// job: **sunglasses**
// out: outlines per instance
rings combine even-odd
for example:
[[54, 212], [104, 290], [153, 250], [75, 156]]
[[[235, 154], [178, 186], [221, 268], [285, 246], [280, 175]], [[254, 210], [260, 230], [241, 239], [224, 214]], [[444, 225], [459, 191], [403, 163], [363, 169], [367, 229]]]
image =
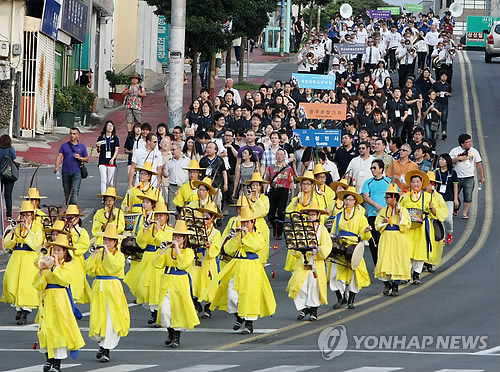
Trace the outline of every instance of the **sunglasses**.
[[375, 170], [379, 168], [376, 167], [370, 167], [371, 170]]

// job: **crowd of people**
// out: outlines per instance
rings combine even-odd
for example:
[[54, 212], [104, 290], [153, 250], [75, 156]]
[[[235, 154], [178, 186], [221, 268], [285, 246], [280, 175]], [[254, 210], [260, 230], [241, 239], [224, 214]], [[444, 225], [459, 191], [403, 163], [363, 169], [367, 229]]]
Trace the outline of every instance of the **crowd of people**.
[[[371, 284], [371, 276], [384, 283], [383, 295], [398, 296], [401, 282], [421, 283], [420, 273], [440, 264], [443, 246], [453, 244], [453, 221], [463, 203], [462, 218], [467, 220], [477, 169], [480, 183], [485, 182], [480, 156], [467, 133], [459, 136], [458, 146], [448, 153], [437, 153], [434, 121], [441, 121], [451, 90], [446, 68], [436, 82], [425, 67], [418, 80], [406, 73], [399, 86], [394, 86], [388, 72], [381, 82], [375, 70], [386, 67], [381, 53], [381, 60], [345, 57], [347, 73], [340, 71], [340, 59], [332, 55], [333, 73], [340, 73], [334, 90], [322, 91], [300, 88], [293, 80], [261, 86], [256, 92], [239, 92], [230, 80], [212, 101], [206, 88], [190, 106], [183, 123], [170, 131], [163, 122], [154, 128], [135, 113], [126, 115], [130, 131], [124, 142], [118, 139], [113, 121], [106, 122], [96, 144], [99, 152], [100, 192], [95, 199], [104, 205], [94, 214], [91, 233], [82, 227], [78, 199], [83, 164], [89, 160], [86, 148], [78, 141], [79, 131], [72, 128], [70, 140], [61, 147], [55, 170], [62, 173], [66, 203], [56, 215], [41, 211], [39, 190], [31, 187], [21, 206], [20, 219], [4, 234], [4, 247], [12, 254], [5, 273], [1, 300], [15, 307], [17, 325], [27, 324], [29, 313], [38, 308], [37, 322], [40, 351], [46, 354], [45, 371], [60, 371], [61, 360], [85, 345], [76, 321], [80, 314], [75, 304], [91, 303], [89, 336], [100, 344], [96, 357], [101, 362], [110, 361], [110, 352], [129, 331], [130, 317], [122, 282], [126, 284], [138, 302], [148, 310], [148, 325], [167, 328], [166, 347], [179, 348], [181, 330], [194, 328], [217, 309], [233, 314], [235, 319], [232, 329], [243, 334], [253, 334], [254, 322], [277, 311], [273, 290], [265, 270], [273, 243], [282, 240], [288, 248], [284, 270], [292, 273], [286, 289], [298, 312], [297, 319], [317, 320], [319, 307], [328, 303], [328, 287], [336, 296], [335, 310], [345, 305], [353, 310], [356, 293]], [[342, 130], [340, 147], [305, 147], [294, 130], [333, 128]], [[346, 120], [308, 120], [300, 109], [302, 102], [338, 103], [346, 105]], [[116, 163], [121, 141], [128, 156], [128, 190], [118, 195], [116, 187]], [[371, 275], [363, 258], [364, 246], [368, 247], [374, 268]], [[372, 33], [366, 40], [377, 40], [378, 24], [370, 23]], [[413, 26], [400, 25], [406, 39]], [[374, 71], [358, 77], [355, 68]], [[0, 147], [10, 157], [9, 144], [7, 140]], [[91, 287], [86, 276], [95, 277]], [[380, 36], [389, 26], [382, 24]]]

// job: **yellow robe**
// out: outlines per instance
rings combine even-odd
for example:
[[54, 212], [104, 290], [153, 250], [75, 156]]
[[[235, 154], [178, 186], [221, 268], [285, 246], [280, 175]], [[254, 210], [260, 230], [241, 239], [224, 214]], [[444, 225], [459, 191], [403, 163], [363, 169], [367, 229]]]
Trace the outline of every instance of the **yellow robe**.
[[84, 255], [88, 250], [90, 243], [89, 233], [83, 228], [79, 227], [72, 227], [71, 234], [74, 250], [70, 250], [70, 254], [72, 255], [74, 264], [72, 266], [73, 274], [71, 284], [71, 289], [75, 303], [89, 303], [91, 299], [91, 289], [86, 278], [85, 267], [84, 265], [85, 259]]
[[[328, 232], [325, 226], [321, 224], [316, 234], [321, 251], [307, 252], [306, 256], [309, 263], [312, 256], [314, 260], [314, 271], [315, 277], [318, 282], [319, 292], [319, 297], [322, 304], [327, 304], [327, 283], [325, 259], [327, 258], [331, 251], [332, 247], [332, 241]], [[289, 298], [295, 299], [301, 289], [311, 270], [304, 267], [304, 258], [302, 253], [298, 251], [292, 251], [296, 259], [295, 269], [288, 283], [287, 290]]]
[[[276, 303], [272, 289], [263, 266], [258, 259], [258, 254], [264, 247], [265, 241], [259, 232], [250, 232], [242, 238], [240, 233], [226, 243], [226, 252], [234, 257], [224, 268], [215, 279], [211, 281], [206, 291], [202, 296], [203, 301], [211, 299], [211, 309], [215, 310], [218, 306], [220, 310], [227, 311], [227, 296], [229, 283], [234, 277], [234, 290], [238, 292], [239, 296], [238, 305], [238, 315], [243, 318], [250, 317], [261, 317], [273, 315], [276, 309]], [[214, 293], [213, 298], [210, 293]]]
[[[103, 237], [96, 234], [100, 233], [104, 231], [103, 226], [108, 223], [108, 219], [105, 216], [105, 208], [100, 208], [102, 209], [97, 210], [93, 218], [92, 231], [92, 235], [96, 238], [95, 243], [97, 245], [102, 245], [103, 241]], [[125, 227], [124, 212], [115, 207], [113, 213], [115, 214], [115, 218], [109, 221], [109, 223], [117, 225], [118, 234], [122, 233]]]
[[187, 182], [180, 187], [176, 195], [173, 200], [174, 204], [179, 207], [183, 207], [193, 201], [199, 200], [198, 199], [197, 188], [192, 188], [190, 182]]
[[[429, 258], [426, 262], [433, 265], [439, 265], [441, 262], [442, 255], [444, 243], [444, 239], [437, 241], [435, 239], [434, 232], [431, 237], [433, 248]], [[434, 192], [432, 201], [436, 209], [437, 215], [437, 219], [443, 223], [446, 219], [448, 215], [448, 208], [444, 199], [442, 195], [437, 192]]]
[[[344, 217], [345, 211], [342, 211], [339, 220], [339, 227], [338, 232], [345, 231], [356, 234], [363, 240], [369, 240], [372, 236], [370, 231], [364, 232], [365, 228], [369, 226], [367, 219], [363, 213], [356, 207], [353, 216], [347, 221]], [[363, 257], [357, 269], [354, 272], [354, 276], [359, 290], [370, 285], [371, 284], [370, 277]], [[337, 272], [336, 279], [342, 281], [349, 285], [352, 277], [352, 271], [348, 262], [341, 257], [337, 260], [342, 264], [337, 265]], [[358, 237], [342, 237], [342, 241], [349, 245], [358, 243]], [[332, 234], [335, 233], [337, 226], [337, 217], [334, 221], [332, 228]]]
[[[222, 241], [220, 232], [214, 228], [211, 232], [208, 239], [209, 243], [209, 248], [201, 247], [197, 249], [196, 256], [197, 259], [191, 267], [189, 271], [191, 278], [193, 295], [198, 298], [200, 297], [207, 287], [211, 280], [215, 278], [219, 272], [218, 255], [219, 255]], [[199, 264], [202, 266], [197, 266]]]
[[[407, 209], [414, 208], [422, 210], [422, 198], [423, 200], [423, 212], [429, 216], [425, 216], [429, 223], [423, 222], [418, 228], [411, 228], [408, 232], [408, 238], [410, 246], [410, 258], [419, 261], [425, 261], [429, 260], [426, 235], [426, 224], [428, 227], [428, 232], [430, 239], [430, 243], [431, 247], [434, 239], [434, 231], [431, 218], [437, 218], [437, 216], [432, 215], [429, 205], [431, 199], [431, 195], [423, 191], [417, 201], [412, 200], [411, 193], [406, 193], [401, 200], [401, 205]], [[429, 251], [429, 255], [433, 254]]]
[[[92, 300], [90, 310], [89, 338], [97, 336], [100, 339], [106, 337], [107, 311], [107, 306], [110, 312], [114, 331], [120, 336], [123, 337], [127, 335], [130, 327], [130, 316], [127, 302], [121, 281], [124, 276], [125, 256], [119, 250], [113, 254], [109, 253], [103, 258], [104, 250], [100, 249], [93, 258], [91, 255], [85, 262], [85, 269], [88, 275], [96, 277], [92, 286]], [[99, 279], [106, 276], [116, 277], [116, 279]]]
[[269, 257], [270, 237], [270, 230], [265, 218], [268, 215], [270, 206], [269, 198], [265, 194], [260, 194], [258, 199], [254, 202], [249, 198], [250, 203], [254, 211], [256, 218], [255, 226], [257, 231], [261, 233], [264, 238], [266, 242], [265, 248], [259, 254], [259, 259], [264, 266], [267, 262]]
[[320, 208], [327, 211], [328, 215], [321, 215], [320, 219], [323, 224], [327, 218], [329, 214], [331, 214], [335, 207], [335, 193], [329, 186], [323, 185], [314, 185], [313, 188], [315, 195], [316, 199], [319, 203]]
[[38, 330], [39, 348], [47, 348], [48, 358], [54, 358], [54, 349], [66, 347], [68, 351], [81, 349], [85, 344], [71, 306], [66, 288], [55, 288], [47, 289], [47, 284], [54, 284], [64, 287], [68, 287], [71, 283], [73, 271], [71, 267], [75, 262], [68, 262], [52, 270], [44, 270], [42, 276], [37, 272], [33, 277], [32, 286], [41, 292], [40, 307], [37, 316], [37, 320], [39, 324]]
[[[375, 278], [390, 276], [390, 280], [411, 280], [411, 271], [410, 250], [407, 233], [411, 225], [411, 221], [407, 208], [401, 207], [400, 214], [393, 214], [391, 218], [392, 224], [384, 224], [383, 220], [387, 215], [387, 207], [380, 210], [375, 221], [375, 227], [381, 234], [378, 246], [378, 258], [374, 273]], [[391, 230], [396, 228], [398, 230]]]
[[38, 293], [32, 285], [31, 280], [38, 272], [38, 268], [33, 263], [37, 261], [43, 240], [43, 232], [39, 224], [34, 222], [28, 234], [23, 239], [20, 235], [20, 224], [16, 228], [14, 234], [11, 233], [7, 235], [3, 242], [5, 248], [13, 251], [6, 268], [3, 283], [3, 294], [0, 301], [11, 304], [15, 306], [22, 306], [30, 308], [37, 308], [39, 303], [39, 298]]
[[200, 323], [191, 295], [188, 271], [193, 264], [194, 256], [194, 252], [191, 248], [182, 249], [181, 254], [176, 257], [176, 259], [172, 258], [172, 253], [173, 249], [170, 247], [163, 252], [160, 250], [153, 254], [153, 258], [155, 269], [160, 270], [162, 274], [160, 292], [160, 306], [158, 312], [157, 323], [160, 323], [161, 311], [161, 304], [166, 295], [169, 294], [172, 317], [171, 328], [181, 328], [192, 329]]
[[132, 268], [126, 275], [124, 281], [129, 287], [134, 296], [137, 298], [137, 303], [146, 303], [150, 305], [159, 305], [163, 298], [160, 298], [160, 286], [163, 274], [162, 270], [155, 267], [153, 258], [154, 254], [159, 248], [162, 242], [172, 240], [172, 233], [164, 230], [167, 226], [166, 224], [161, 231], [156, 231], [155, 225], [151, 225], [149, 229], [139, 231], [136, 240], [139, 247], [145, 250], [141, 261]]
[[[143, 191], [139, 185], [130, 189], [125, 196], [121, 204], [121, 208], [124, 212], [128, 214], [133, 213], [142, 213], [142, 201], [136, 196], [143, 195], [150, 189], [155, 190], [159, 196], [159, 200], [157, 201], [165, 202], [163, 197], [161, 193], [156, 187], [150, 186]], [[130, 207], [128, 211], [126, 211], [126, 206]]]

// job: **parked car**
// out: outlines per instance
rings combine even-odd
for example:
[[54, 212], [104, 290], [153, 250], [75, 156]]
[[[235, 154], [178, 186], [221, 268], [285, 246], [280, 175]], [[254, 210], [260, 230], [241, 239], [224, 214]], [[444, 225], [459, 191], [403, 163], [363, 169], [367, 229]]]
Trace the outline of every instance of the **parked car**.
[[[493, 24], [486, 39], [485, 50], [485, 63], [491, 63], [493, 57], [500, 57], [500, 21], [493, 22]], [[488, 30], [485, 30], [484, 33], [488, 33]]]

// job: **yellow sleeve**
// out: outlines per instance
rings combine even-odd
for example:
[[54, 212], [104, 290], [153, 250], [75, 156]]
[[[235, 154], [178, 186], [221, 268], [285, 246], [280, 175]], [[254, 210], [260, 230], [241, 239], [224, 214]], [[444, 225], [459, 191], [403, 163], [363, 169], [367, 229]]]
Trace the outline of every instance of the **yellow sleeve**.
[[103, 209], [99, 209], [95, 214], [93, 219], [92, 230], [92, 235], [97, 237], [97, 233], [103, 232], [102, 231], [102, 225], [107, 221], [103, 221], [104, 213]]
[[259, 233], [257, 232], [253, 232], [246, 234], [241, 240], [243, 247], [246, 252], [256, 253], [263, 249], [265, 246], [265, 240], [263, 236]]
[[64, 287], [68, 287], [70, 285], [72, 276], [71, 271], [69, 265], [72, 265], [72, 263], [67, 263], [55, 268], [53, 271], [49, 270], [44, 270], [44, 274], [46, 277], [47, 282], [54, 283], [60, 285]]
[[290, 213], [296, 211], [297, 209], [297, 207], [296, 203], [298, 202], [298, 196], [292, 198], [290, 202], [285, 211], [286, 213]]
[[90, 276], [94, 276], [98, 275], [97, 272], [97, 264], [96, 266], [97, 260], [96, 261], [97, 255], [93, 257], [91, 254], [84, 262], [84, 267], [86, 274]]
[[269, 198], [265, 195], [259, 195], [259, 200], [255, 203], [254, 207], [255, 211], [255, 215], [258, 217], [263, 217], [267, 216], [269, 212], [270, 206]]
[[28, 245], [29, 247], [35, 251], [39, 251], [43, 243], [43, 231], [39, 224], [33, 224], [33, 227], [32, 227], [24, 240], [24, 243]]
[[[141, 229], [140, 228], [137, 234], [136, 241], [140, 248], [145, 249], [148, 244], [150, 239], [152, 226], [147, 230]], [[142, 223], [142, 218], [141, 220], [141, 225]]]
[[75, 228], [73, 228], [71, 232], [73, 245], [75, 248], [73, 255], [78, 256], [84, 255], [87, 251], [89, 247], [90, 243], [90, 240], [88, 232], [83, 228], [80, 228], [79, 235]]
[[184, 194], [185, 184], [179, 188], [177, 195], [174, 197], [173, 201], [176, 206], [180, 207], [184, 207], [185, 203], [186, 203], [186, 199], [184, 196]]
[[159, 245], [163, 242], [172, 241], [173, 237], [172, 232], [163, 230], [156, 232], [154, 237], [153, 240], [153, 244], [156, 246], [161, 246]]
[[[167, 260], [168, 256], [166, 256], [170, 254], [170, 248], [165, 251], [161, 250], [157, 250], [153, 255], [152, 259], [154, 267], [160, 269], [164, 269], [167, 265]], [[163, 254], [161, 253], [164, 252]]]
[[116, 251], [115, 254], [110, 253], [106, 254], [106, 255], [103, 261], [103, 265], [104, 273], [102, 274], [112, 275], [117, 274], [115, 273], [120, 272], [124, 269], [125, 263], [125, 257], [122, 252]]
[[332, 241], [327, 229], [323, 224], [321, 228], [320, 238], [318, 243], [321, 248], [321, 252], [319, 250], [317, 255], [316, 253], [315, 260], [325, 260], [329, 255], [332, 249]]
[[367, 218], [363, 215], [361, 215], [357, 218], [359, 218], [358, 225], [358, 235], [360, 236], [361, 240], [368, 240], [372, 238], [371, 232], [369, 231], [366, 232], [364, 231], [369, 225]]
[[228, 222], [223, 232], [222, 231], [222, 236], [223, 240], [228, 236], [231, 228], [236, 227], [237, 227], [237, 223], [233, 220], [236, 218], [232, 217], [231, 217]]
[[[119, 213], [117, 208], [116, 210], [115, 208], [115, 212], [118, 213], [117, 217], [118, 221], [117, 226], [118, 234], [120, 234], [124, 231], [125, 227], [124, 213], [120, 211]], [[116, 219], [115, 217], [115, 221], [116, 223]]]
[[214, 235], [211, 242], [210, 241], [210, 246], [207, 252], [207, 257], [210, 258], [214, 258], [218, 256], [220, 252], [222, 242], [222, 238], [221, 233], [217, 230], [215, 230]]
[[378, 213], [375, 220], [375, 229], [380, 232], [384, 231], [387, 226], [387, 224], [382, 225], [382, 222], [385, 217], [387, 208], [388, 207], [381, 209]]
[[446, 203], [443, 198], [442, 195], [437, 192], [434, 193], [433, 201], [436, 209], [437, 215], [438, 216], [436, 216], [439, 221], [443, 222], [445, 221], [447, 217], [449, 212]]
[[[16, 240], [17, 240], [16, 236], [14, 232], [12, 232], [8, 234], [7, 235], [3, 241], [3, 244], [5, 248], [9, 250], [13, 249], [16, 244]], [[15, 231], [18, 232], [19, 230], [19, 226], [18, 226]]]
[[409, 213], [407, 209], [403, 207], [401, 207], [401, 211], [400, 212], [402, 215], [402, 220], [400, 224], [399, 223], [400, 231], [404, 233], [405, 233], [410, 229], [411, 225], [411, 219]]
[[181, 249], [181, 254], [177, 256], [177, 268], [181, 270], [187, 270], [193, 264], [194, 258], [194, 253], [193, 249], [189, 248], [185, 248], [187, 249]]

